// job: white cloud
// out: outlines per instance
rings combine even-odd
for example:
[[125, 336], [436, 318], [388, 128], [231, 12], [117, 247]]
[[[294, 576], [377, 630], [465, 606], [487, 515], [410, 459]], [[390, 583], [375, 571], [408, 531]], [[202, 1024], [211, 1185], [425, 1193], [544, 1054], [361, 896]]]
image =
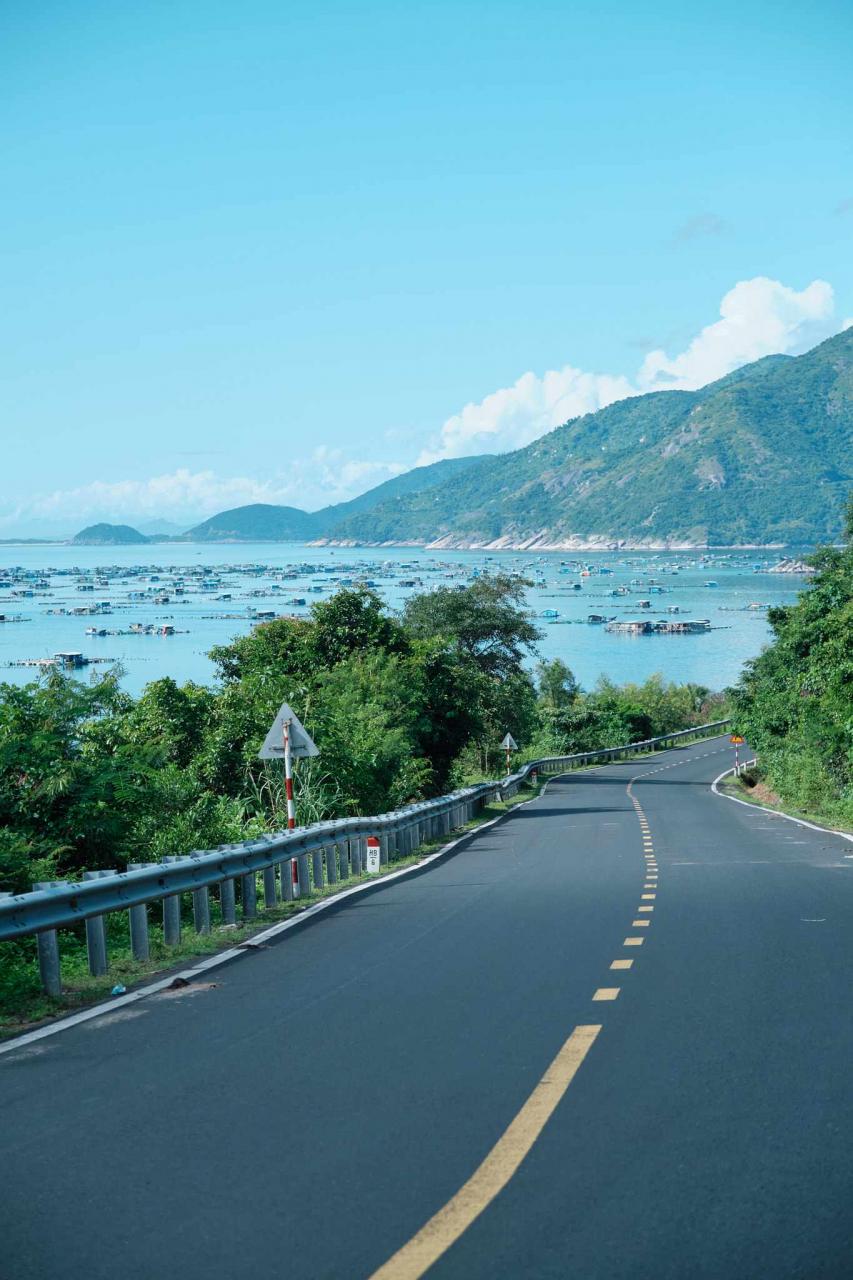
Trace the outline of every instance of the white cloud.
[[745, 364], [770, 354], [802, 352], [839, 328], [833, 322], [834, 300], [832, 287], [824, 281], [816, 280], [799, 292], [765, 276], [737, 283], [724, 297], [720, 306], [720, 319], [702, 330], [683, 352], [670, 359], [663, 350], [652, 351], [645, 357], [637, 378], [641, 390], [660, 389], [662, 385], [670, 388], [695, 389]]
[[297, 506], [308, 509], [344, 501], [405, 470], [404, 464], [361, 461], [346, 458], [342, 451], [318, 447], [309, 458], [294, 459], [285, 470], [260, 479], [247, 476], [223, 477], [211, 470], [191, 471], [185, 468], [143, 480], [94, 481], [86, 485], [36, 496], [0, 517], [0, 527], [17, 528], [22, 522], [120, 520], [130, 517], [163, 518], [188, 525], [217, 512], [245, 504], [262, 502]]
[[569, 365], [540, 376], [528, 371], [510, 387], [496, 391], [447, 419], [434, 443], [422, 453], [418, 463], [482, 452], [501, 452], [524, 446], [570, 418], [594, 411], [620, 399], [650, 391], [674, 389], [695, 389], [763, 356], [777, 353], [798, 354], [843, 327], [834, 317], [834, 292], [827, 282], [817, 279], [799, 292], [764, 276], [736, 283], [720, 303], [720, 319], [702, 329], [683, 351], [673, 356], [660, 349], [647, 354], [633, 380], [621, 375], [588, 373]]
[[559, 370], [546, 372], [541, 378], [530, 372], [526, 373], [511, 387], [494, 392], [479, 403], [470, 403], [444, 423], [436, 448], [424, 450], [418, 461], [420, 465], [443, 458], [482, 452], [501, 452], [523, 446], [571, 418], [598, 409], [637, 392], [625, 377], [591, 374], [567, 365]]

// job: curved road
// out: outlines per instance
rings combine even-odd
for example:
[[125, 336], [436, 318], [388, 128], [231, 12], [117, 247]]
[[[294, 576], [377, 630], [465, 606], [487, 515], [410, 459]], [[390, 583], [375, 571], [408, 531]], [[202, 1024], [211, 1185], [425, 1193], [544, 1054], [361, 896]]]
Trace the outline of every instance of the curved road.
[[361, 896], [210, 975], [215, 984], [153, 997], [0, 1057], [0, 1275], [5, 1280], [115, 1280], [372, 1277], [388, 1280], [484, 1280], [499, 1277], [612, 1279], [846, 1277], [853, 1274], [853, 844], [715, 796], [707, 784], [731, 763], [731, 748], [722, 739], [554, 780], [545, 794], [426, 871]]

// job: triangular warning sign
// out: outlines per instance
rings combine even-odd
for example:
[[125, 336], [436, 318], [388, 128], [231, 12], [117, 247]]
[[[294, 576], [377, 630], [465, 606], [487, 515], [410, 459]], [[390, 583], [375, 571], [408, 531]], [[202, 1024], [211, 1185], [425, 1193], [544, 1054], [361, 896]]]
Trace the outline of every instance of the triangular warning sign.
[[507, 733], [501, 744], [501, 747], [506, 750], [517, 750], [518, 748], [514, 739], [510, 733]]
[[271, 727], [259, 752], [259, 759], [284, 759], [284, 724], [288, 723], [292, 757], [296, 758], [317, 756], [319, 750], [293, 711], [287, 703], [283, 703]]

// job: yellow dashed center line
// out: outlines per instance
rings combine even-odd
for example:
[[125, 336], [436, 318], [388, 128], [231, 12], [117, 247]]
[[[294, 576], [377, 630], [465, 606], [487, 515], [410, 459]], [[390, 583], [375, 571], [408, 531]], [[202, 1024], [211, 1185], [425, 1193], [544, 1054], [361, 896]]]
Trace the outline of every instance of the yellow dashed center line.
[[617, 959], [612, 962], [610, 966], [610, 970], [626, 970], [631, 968], [634, 962], [633, 959]]
[[620, 988], [598, 988], [592, 997], [593, 1001], [599, 1002], [616, 1000], [620, 992]]
[[571, 1083], [602, 1028], [598, 1025], [582, 1025], [575, 1028], [527, 1100], [498, 1141], [462, 1188], [396, 1253], [374, 1273], [372, 1280], [418, 1280], [434, 1264], [483, 1212], [507, 1184], [531, 1149]]

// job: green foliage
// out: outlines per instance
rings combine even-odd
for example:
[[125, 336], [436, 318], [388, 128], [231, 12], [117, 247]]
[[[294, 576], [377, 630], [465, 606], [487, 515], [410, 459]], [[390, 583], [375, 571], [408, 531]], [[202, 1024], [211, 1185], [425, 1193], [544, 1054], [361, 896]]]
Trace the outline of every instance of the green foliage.
[[769, 618], [775, 640], [758, 658], [749, 664], [734, 694], [734, 713], [737, 726], [758, 753], [764, 775], [783, 800], [808, 811], [853, 824], [853, 570], [853, 500], [847, 507], [847, 547], [843, 550], [823, 548], [811, 560], [818, 570], [795, 606], [770, 611]]
[[313, 607], [309, 620], [277, 619], [213, 651], [220, 681], [212, 689], [161, 678], [134, 699], [121, 692], [114, 673], [89, 686], [55, 672], [26, 687], [0, 685], [0, 888], [24, 891], [38, 880], [77, 876], [84, 869], [112, 867], [236, 841], [285, 826], [286, 810], [280, 766], [257, 758], [261, 742], [282, 701], [290, 703], [320, 747], [320, 757], [296, 762], [295, 781], [299, 819], [304, 822], [351, 814], [383, 812], [503, 769], [500, 742], [509, 730], [527, 757], [617, 743], [697, 722], [706, 690], [664, 685], [659, 678], [621, 690], [606, 682], [584, 695], [567, 666], [559, 661], [539, 663], [536, 685], [525, 666], [539, 635], [523, 608], [523, 582], [501, 575], [410, 599], [401, 619], [390, 615], [373, 591], [350, 588]]

